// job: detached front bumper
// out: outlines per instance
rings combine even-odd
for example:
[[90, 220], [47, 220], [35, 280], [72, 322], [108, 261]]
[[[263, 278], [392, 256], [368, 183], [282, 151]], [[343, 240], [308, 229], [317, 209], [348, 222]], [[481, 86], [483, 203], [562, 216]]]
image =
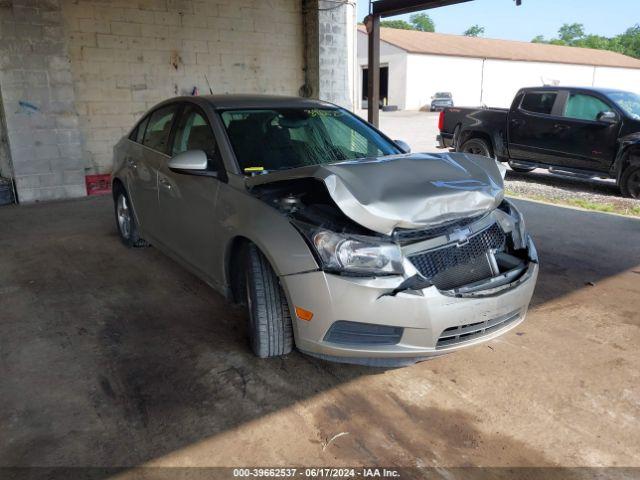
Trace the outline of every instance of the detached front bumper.
[[[314, 313], [310, 322], [294, 318], [294, 327], [297, 347], [305, 353], [343, 362], [374, 364], [412, 363], [426, 357], [443, 354], [497, 337], [519, 324], [524, 319], [535, 288], [538, 274], [537, 257], [529, 262], [525, 272], [509, 284], [465, 294], [439, 290], [434, 286], [417, 291], [408, 290], [393, 296], [387, 295], [403, 281], [402, 277], [363, 278], [340, 276], [318, 271], [296, 274], [282, 277], [282, 283], [292, 304]], [[370, 325], [369, 334], [363, 336], [364, 341], [355, 340], [349, 343], [331, 341], [332, 335], [328, 335], [334, 323], [339, 321]], [[398, 332], [397, 344], [384, 344], [384, 338], [391, 338], [388, 332]], [[376, 336], [376, 326], [381, 326], [380, 341], [366, 342]], [[530, 248], [535, 256], [535, 249], [530, 242]]]

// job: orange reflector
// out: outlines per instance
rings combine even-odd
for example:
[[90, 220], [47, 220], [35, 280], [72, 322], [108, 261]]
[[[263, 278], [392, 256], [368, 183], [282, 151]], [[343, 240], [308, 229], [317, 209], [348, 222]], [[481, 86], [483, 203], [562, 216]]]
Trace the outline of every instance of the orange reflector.
[[312, 312], [296, 306], [295, 309], [296, 316], [301, 320], [305, 321], [309, 321], [312, 320], [314, 314]]

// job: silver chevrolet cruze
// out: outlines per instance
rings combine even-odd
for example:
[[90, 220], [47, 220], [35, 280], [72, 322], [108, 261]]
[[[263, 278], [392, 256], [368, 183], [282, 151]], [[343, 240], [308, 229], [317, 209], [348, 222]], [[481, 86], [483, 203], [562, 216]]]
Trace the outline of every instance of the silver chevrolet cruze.
[[308, 354], [337, 361], [375, 365], [406, 364], [488, 340], [508, 331], [524, 319], [537, 280], [538, 258], [519, 211], [503, 195], [504, 168], [493, 159], [467, 154], [411, 154], [407, 145], [390, 139], [352, 113], [326, 102], [286, 97], [228, 95], [175, 98], [157, 105], [114, 147], [113, 193], [117, 226], [123, 243], [131, 248], [150, 244], [162, 250], [231, 300], [246, 306], [251, 349], [260, 357], [285, 355], [295, 347]]

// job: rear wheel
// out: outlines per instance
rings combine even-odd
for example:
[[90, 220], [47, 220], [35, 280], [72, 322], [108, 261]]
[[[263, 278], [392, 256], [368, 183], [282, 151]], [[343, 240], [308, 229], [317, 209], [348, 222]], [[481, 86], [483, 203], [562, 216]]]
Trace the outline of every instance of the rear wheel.
[[258, 249], [255, 245], [249, 244], [245, 249], [245, 286], [244, 291], [248, 314], [248, 329], [250, 345], [256, 356], [263, 358], [285, 355], [291, 352], [293, 344], [292, 322], [288, 304], [278, 278], [265, 256]]
[[132, 210], [128, 195], [122, 186], [118, 186], [114, 188], [114, 203], [116, 222], [119, 235], [123, 244], [128, 247], [145, 247], [149, 244], [140, 237], [136, 220]]
[[632, 165], [627, 167], [624, 171], [620, 181], [620, 189], [623, 195], [637, 199], [640, 199], [640, 165]]
[[459, 151], [465, 153], [480, 155], [492, 158], [494, 159], [493, 150], [487, 141], [483, 139], [479, 138], [473, 138], [466, 141], [460, 146]]
[[516, 172], [523, 173], [528, 173], [536, 169], [536, 167], [525, 167], [514, 165], [512, 161], [508, 161], [509, 165], [512, 170]]

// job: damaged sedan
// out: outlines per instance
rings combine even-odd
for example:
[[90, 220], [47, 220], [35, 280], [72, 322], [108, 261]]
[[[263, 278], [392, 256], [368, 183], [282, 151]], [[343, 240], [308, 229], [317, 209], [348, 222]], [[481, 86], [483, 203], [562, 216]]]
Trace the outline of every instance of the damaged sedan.
[[393, 141], [352, 113], [329, 103], [301, 98], [226, 95], [169, 99], [153, 108], [114, 149], [113, 195], [118, 232], [124, 244], [131, 247], [153, 244], [232, 300], [247, 307], [249, 343], [258, 357], [281, 356], [296, 348], [305, 353], [330, 360], [371, 365], [402, 365], [492, 339], [523, 321], [539, 274], [537, 254], [520, 212], [503, 195], [504, 168], [492, 159], [464, 153], [412, 154], [403, 142]]

